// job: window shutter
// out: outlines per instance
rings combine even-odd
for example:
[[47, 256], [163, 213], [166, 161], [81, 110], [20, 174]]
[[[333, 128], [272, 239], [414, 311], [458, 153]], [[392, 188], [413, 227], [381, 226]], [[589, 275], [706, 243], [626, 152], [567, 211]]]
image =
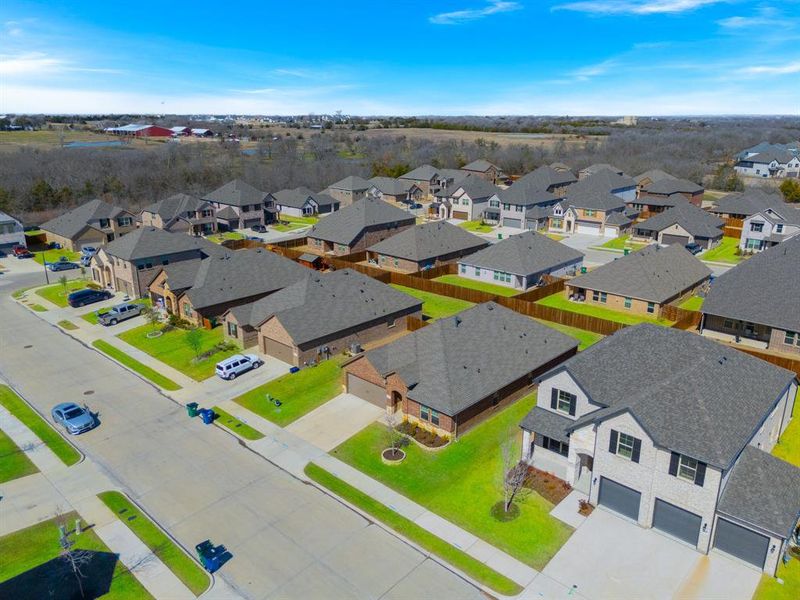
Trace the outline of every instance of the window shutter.
[[695, 484], [702, 487], [704, 484], [705, 475], [706, 471], [706, 463], [700, 462], [698, 460], [698, 464], [696, 472], [695, 480]]
[[618, 435], [617, 431], [611, 429], [610, 435], [609, 450], [612, 454], [616, 454]]
[[673, 476], [677, 476], [678, 467], [679, 461], [679, 457], [680, 455], [676, 452], [672, 452], [671, 454], [669, 470], [669, 474]]
[[641, 444], [641, 440], [638, 438], [634, 438], [634, 442], [631, 460], [634, 462], [638, 463], [640, 459]]
[[577, 397], [575, 395], [571, 395], [570, 398], [569, 416], [575, 416], [576, 412]]
[[556, 408], [557, 410], [558, 389], [552, 388], [551, 393], [551, 408], [555, 410]]

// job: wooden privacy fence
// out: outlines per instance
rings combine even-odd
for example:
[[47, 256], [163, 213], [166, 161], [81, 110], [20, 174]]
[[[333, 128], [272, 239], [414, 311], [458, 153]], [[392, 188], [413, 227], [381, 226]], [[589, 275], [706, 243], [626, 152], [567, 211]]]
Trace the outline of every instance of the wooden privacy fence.
[[481, 303], [497, 300], [497, 296], [487, 292], [466, 288], [459, 286], [422, 278], [406, 274], [394, 272], [389, 272], [391, 279], [391, 283], [419, 290], [462, 300], [473, 303]]
[[741, 228], [737, 228], [725, 226], [723, 229], [723, 236], [728, 237], [732, 237], [737, 239], [741, 239], [741, 236], [743, 231]]
[[527, 316], [552, 322], [605, 335], [610, 335], [626, 327], [625, 324], [592, 316], [547, 306], [524, 300], [520, 300], [515, 297], [500, 297], [495, 301], [499, 304]]
[[409, 332], [413, 332], [423, 328], [429, 324], [421, 319], [420, 319], [410, 315], [406, 317], [407, 329]]
[[755, 349], [737, 345], [736, 348], [741, 351], [754, 356], [779, 367], [781, 367], [794, 372], [800, 377], [800, 359], [795, 359], [785, 356], [780, 356], [767, 353]]
[[433, 279], [447, 275], [453, 275], [458, 273], [458, 265], [455, 263], [449, 263], [414, 273], [413, 275], [422, 279]]
[[661, 314], [662, 318], [675, 322], [677, 322], [696, 317], [696, 320], [698, 324], [700, 319], [698, 311], [694, 311], [683, 309], [675, 305], [670, 304], [662, 305]]

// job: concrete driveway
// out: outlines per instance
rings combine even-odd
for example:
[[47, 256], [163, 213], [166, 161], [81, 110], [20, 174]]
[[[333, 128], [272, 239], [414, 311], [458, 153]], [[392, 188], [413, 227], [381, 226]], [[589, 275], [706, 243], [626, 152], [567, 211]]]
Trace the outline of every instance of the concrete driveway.
[[585, 521], [544, 569], [544, 574], [568, 586], [575, 586], [575, 591], [588, 598], [611, 599], [630, 597], [659, 599], [678, 598], [682, 600], [715, 598], [730, 600], [750, 600], [761, 577], [761, 573], [747, 565], [716, 553], [704, 555], [689, 546], [659, 533], [655, 530], [643, 528], [599, 507]]
[[298, 436], [325, 451], [330, 451], [385, 414], [385, 410], [351, 394], [343, 393], [327, 402], [286, 427], [286, 430]]

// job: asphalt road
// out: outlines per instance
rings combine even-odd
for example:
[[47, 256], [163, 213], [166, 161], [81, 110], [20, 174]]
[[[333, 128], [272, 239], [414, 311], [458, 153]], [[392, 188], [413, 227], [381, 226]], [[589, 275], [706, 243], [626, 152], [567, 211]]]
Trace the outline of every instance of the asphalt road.
[[[484, 598], [476, 588], [434, 561], [310, 485], [301, 482], [239, 444], [230, 434], [187, 417], [185, 409], [139, 378], [36, 317], [9, 297], [11, 289], [38, 284], [41, 275], [5, 275], [0, 280], [0, 377], [10, 381], [38, 411], [46, 415], [54, 404], [64, 401], [88, 402], [92, 411], [99, 411], [100, 427], [73, 439], [82, 451], [188, 549], [206, 539], [225, 545], [234, 557], [216, 574], [246, 598], [424, 598]], [[200, 404], [211, 405], [214, 400], [199, 398]]]

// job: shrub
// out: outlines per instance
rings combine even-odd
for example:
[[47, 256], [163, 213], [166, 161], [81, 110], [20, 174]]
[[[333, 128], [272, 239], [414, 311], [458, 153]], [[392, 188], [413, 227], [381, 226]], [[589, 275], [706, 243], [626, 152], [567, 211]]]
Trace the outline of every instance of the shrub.
[[100, 290], [102, 287], [99, 283], [95, 282], [89, 282], [88, 284], [87, 282], [87, 287], [94, 290]]

